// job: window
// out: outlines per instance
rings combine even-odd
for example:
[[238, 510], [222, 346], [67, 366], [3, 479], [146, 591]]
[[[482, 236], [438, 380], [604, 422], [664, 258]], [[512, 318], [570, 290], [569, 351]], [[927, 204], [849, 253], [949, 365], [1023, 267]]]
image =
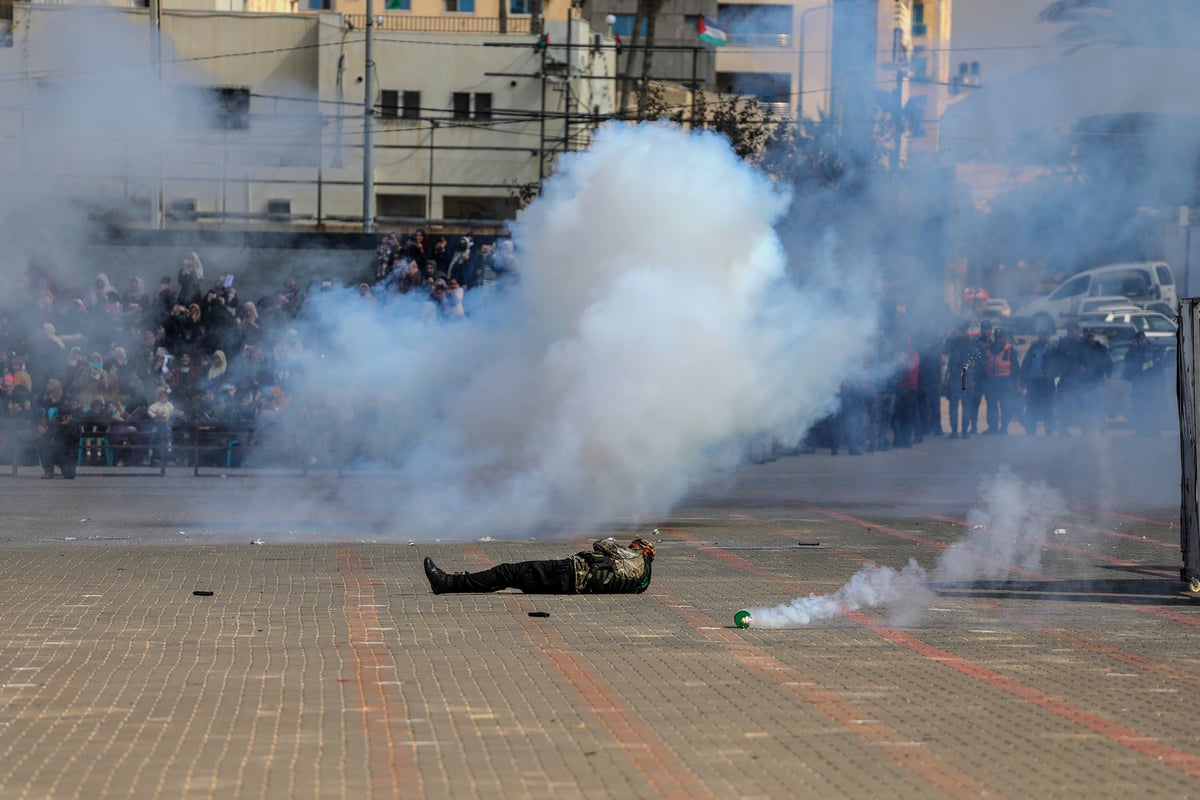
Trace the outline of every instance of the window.
[[182, 119], [189, 125], [221, 130], [248, 130], [250, 126], [250, 89], [241, 87], [185, 87], [180, 90], [179, 105]]
[[244, 130], [249, 129], [250, 93], [248, 88], [217, 88], [215, 92], [215, 117], [216, 127], [231, 130]]
[[426, 199], [424, 195], [401, 194], [376, 194], [376, 213], [378, 217], [421, 218], [426, 217], [425, 206]]
[[718, 72], [716, 76], [718, 92], [754, 96], [763, 104], [775, 106], [791, 105], [791, 76], [787, 73], [729, 72]]
[[197, 203], [195, 198], [177, 198], [169, 201], [166, 211], [166, 217], [171, 220], [178, 221], [195, 221]]
[[924, 4], [919, 2], [914, 4], [912, 8], [911, 25], [911, 34], [914, 36], [927, 36], [928, 30], [924, 17]]
[[452, 96], [453, 119], [468, 119], [470, 116], [470, 94], [465, 92], [455, 92]]
[[332, 10], [332, 0], [308, 0], [307, 4], [307, 8], [311, 10]]
[[291, 199], [268, 199], [266, 211], [269, 217], [277, 219], [286, 219], [291, 217]]
[[1091, 276], [1085, 275], [1073, 279], [1064, 284], [1049, 297], [1050, 300], [1058, 300], [1081, 295], [1087, 291], [1091, 282]]
[[445, 0], [445, 11], [448, 13], [458, 13], [473, 14], [475, 10], [475, 4], [474, 0]]
[[395, 90], [381, 90], [380, 114], [382, 118], [395, 118], [399, 116], [399, 92]]
[[478, 120], [490, 120], [492, 117], [492, 93], [475, 93], [474, 98], [474, 118]]
[[385, 0], [385, 11], [411, 11], [411, 0]]
[[516, 198], [504, 196], [456, 196], [449, 195], [442, 197], [443, 217], [447, 219], [470, 220], [514, 220], [518, 211]]
[[711, 21], [727, 33], [731, 39], [735, 37], [758, 37], [763, 35], [788, 36], [792, 33], [792, 7], [789, 5], [719, 4], [717, 20], [705, 20]]
[[[621, 14], [615, 15], [616, 20], [612, 26], [612, 33], [619, 36], [627, 40], [632, 37], [635, 19], [635, 15], [629, 14]], [[640, 35], [644, 37], [646, 35], [648, 20], [643, 17]]]
[[510, 15], [530, 15], [532, 12], [532, 0], [509, 0], [509, 11]]
[[419, 91], [404, 91], [402, 98], [402, 117], [405, 119], [419, 119], [421, 116], [421, 96]]

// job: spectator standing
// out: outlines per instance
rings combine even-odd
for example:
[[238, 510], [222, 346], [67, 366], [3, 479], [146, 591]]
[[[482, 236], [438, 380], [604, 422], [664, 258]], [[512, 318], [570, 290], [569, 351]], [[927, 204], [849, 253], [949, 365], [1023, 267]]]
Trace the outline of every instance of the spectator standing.
[[40, 436], [39, 453], [43, 470], [42, 479], [54, 478], [54, 467], [58, 466], [64, 479], [75, 479], [80, 435], [80, 427], [75, 419], [74, 408], [65, 400], [61, 381], [51, 378], [46, 384], [46, 389], [41, 399], [38, 430]]
[[148, 407], [147, 412], [152, 423], [150, 462], [154, 467], [167, 462], [171, 449], [172, 426], [179, 414], [178, 410], [171, 400], [169, 391], [165, 388], [160, 388], [157, 393], [157, 400]]
[[451, 258], [446, 269], [447, 282], [455, 279], [462, 287], [470, 286], [477, 264], [477, 260], [472, 241], [468, 236], [462, 236], [458, 241], [458, 247]]
[[918, 396], [920, 381], [920, 355], [913, 346], [907, 332], [902, 330], [898, 333], [902, 338], [902, 364], [897, 376], [895, 413], [893, 419], [894, 447], [906, 448], [923, 441], [923, 429], [919, 415]]
[[917, 421], [918, 431], [917, 441], [921, 441], [925, 435], [943, 436], [941, 418], [941, 389], [943, 381], [943, 359], [938, 346], [937, 337], [930, 335], [924, 335], [918, 349]]
[[986, 367], [987, 381], [985, 389], [987, 422], [987, 435], [1003, 435], [1007, 433], [1009, 423], [1015, 411], [1014, 399], [1016, 392], [1016, 353], [1004, 330], [996, 328], [986, 352]]
[[1079, 381], [1079, 422], [1084, 435], [1101, 435], [1106, 420], [1105, 401], [1106, 380], [1112, 375], [1112, 361], [1106, 345], [1098, 340], [1094, 332], [1089, 331], [1084, 334], [1081, 349], [1081, 367]]
[[1068, 324], [1065, 336], [1059, 339], [1052, 348], [1055, 365], [1055, 371], [1058, 377], [1055, 416], [1056, 431], [1065, 435], [1069, 433], [1069, 428], [1073, 425], [1080, 423], [1080, 390], [1085, 364], [1083, 348], [1083, 338], [1078, 324], [1073, 322]]
[[204, 270], [199, 255], [192, 251], [182, 261], [177, 278], [179, 289], [177, 302], [185, 307], [200, 303], [203, 297], [203, 292], [201, 285], [204, 278]]
[[[426, 262], [426, 268], [428, 268], [432, 262], [434, 277], [446, 277], [451, 259], [451, 253], [449, 249], [448, 242], [445, 236], [438, 236], [435, 240], [432, 249]], [[426, 271], [426, 275], [430, 274]]]
[[1145, 333], [1139, 330], [1133, 338], [1127, 351], [1122, 366], [1122, 379], [1130, 383], [1131, 414], [1129, 420], [1138, 436], [1155, 435], [1164, 383], [1165, 367], [1162, 351], [1149, 343]]
[[1055, 359], [1050, 342], [1050, 333], [1043, 330], [1038, 333], [1037, 337], [1027, 350], [1020, 366], [1019, 380], [1025, 394], [1026, 405], [1024, 418], [1027, 435], [1037, 435], [1037, 425], [1041, 422], [1043, 435], [1052, 435], [1055, 431], [1055, 398], [1056, 388]]
[[970, 321], [964, 319], [960, 321], [946, 339], [942, 351], [948, 365], [943, 385], [943, 394], [949, 403], [950, 439], [969, 438], [969, 419], [971, 411], [971, 398], [975, 392], [981, 369], [973, 369], [980, 352], [975, 341], [969, 334]]

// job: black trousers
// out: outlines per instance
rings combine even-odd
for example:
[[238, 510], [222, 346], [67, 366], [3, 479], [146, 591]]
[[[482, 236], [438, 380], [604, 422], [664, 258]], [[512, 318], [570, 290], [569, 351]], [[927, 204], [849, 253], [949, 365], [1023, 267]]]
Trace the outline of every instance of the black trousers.
[[570, 594], [575, 592], [574, 562], [572, 558], [565, 559], [530, 561], [500, 564], [485, 571], [461, 574], [452, 576], [455, 582], [451, 591], [462, 592], [492, 592], [510, 588], [514, 588], [529, 594]]

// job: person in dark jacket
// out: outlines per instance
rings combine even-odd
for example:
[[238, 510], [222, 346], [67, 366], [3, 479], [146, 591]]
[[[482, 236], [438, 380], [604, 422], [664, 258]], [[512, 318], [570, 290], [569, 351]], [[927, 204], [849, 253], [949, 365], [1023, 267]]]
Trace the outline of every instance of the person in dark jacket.
[[591, 551], [582, 551], [568, 558], [505, 563], [480, 572], [445, 573], [428, 557], [424, 559], [424, 568], [433, 593], [484, 593], [513, 588], [532, 594], [641, 593], [649, 586], [655, 550], [653, 543], [641, 538], [635, 539], [626, 547], [610, 537], [595, 542]]
[[1131, 384], [1131, 406], [1129, 414], [1129, 420], [1138, 436], [1159, 434], [1163, 428], [1162, 421], [1162, 400], [1167, 390], [1164, 350], [1149, 343], [1145, 333], [1139, 330], [1134, 336], [1125, 354], [1121, 378]]
[[43, 479], [54, 478], [54, 466], [59, 466], [63, 479], [75, 479], [81, 427], [76, 420], [71, 404], [64, 400], [61, 382], [50, 378], [40, 404], [40, 417], [38, 429], [40, 435], [39, 454], [43, 470]]
[[1045, 331], [1040, 331], [1036, 339], [1029, 347], [1021, 363], [1019, 373], [1020, 384], [1024, 391], [1026, 400], [1025, 413], [1022, 421], [1028, 435], [1036, 435], [1038, 422], [1042, 423], [1044, 435], [1052, 435], [1055, 431], [1055, 383], [1056, 379], [1054, 349], [1050, 342], [1050, 334]]

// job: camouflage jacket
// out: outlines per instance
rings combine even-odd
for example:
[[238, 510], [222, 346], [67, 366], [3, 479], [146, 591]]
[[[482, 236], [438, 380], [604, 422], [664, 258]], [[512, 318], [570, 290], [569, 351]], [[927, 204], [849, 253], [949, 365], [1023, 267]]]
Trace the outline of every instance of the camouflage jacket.
[[649, 586], [651, 578], [651, 562], [647, 562], [641, 553], [618, 543], [613, 537], [595, 541], [592, 551], [583, 551], [573, 556], [576, 580], [575, 585], [577, 593], [642, 593]]

